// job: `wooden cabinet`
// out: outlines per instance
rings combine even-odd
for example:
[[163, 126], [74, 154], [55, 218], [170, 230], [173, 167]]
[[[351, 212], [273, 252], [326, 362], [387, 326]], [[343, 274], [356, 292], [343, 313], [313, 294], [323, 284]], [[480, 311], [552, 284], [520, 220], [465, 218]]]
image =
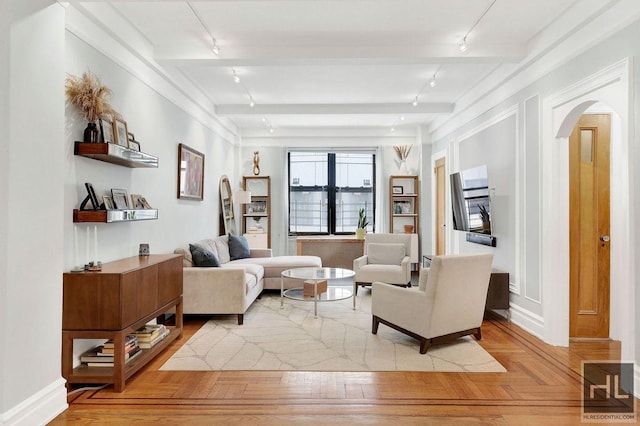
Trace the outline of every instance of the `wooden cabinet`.
[[[270, 182], [270, 176], [243, 176], [243, 190], [251, 192], [251, 202], [247, 204], [242, 204], [242, 233], [254, 242], [252, 248], [271, 248], [271, 205]], [[254, 234], [267, 236], [265, 238], [250, 238]], [[261, 242], [267, 243], [261, 247], [256, 246]]]
[[[174, 340], [182, 335], [182, 291], [183, 287], [182, 256], [171, 254], [133, 257], [103, 264], [102, 271], [96, 272], [65, 273], [63, 277], [63, 311], [62, 374], [69, 383], [112, 383], [118, 393], [125, 388], [125, 381]], [[151, 349], [143, 349], [141, 355], [125, 364], [124, 342], [127, 335], [166, 312], [174, 310], [176, 316], [175, 327], [170, 327], [170, 334]], [[73, 369], [73, 339], [113, 339], [115, 348], [114, 367], [89, 367], [83, 364]]]
[[396, 233], [400, 233], [419, 234], [419, 183], [418, 176], [408, 176], [394, 175], [389, 178], [389, 194], [390, 199], [389, 206], [390, 210], [389, 213], [390, 221], [389, 232]]

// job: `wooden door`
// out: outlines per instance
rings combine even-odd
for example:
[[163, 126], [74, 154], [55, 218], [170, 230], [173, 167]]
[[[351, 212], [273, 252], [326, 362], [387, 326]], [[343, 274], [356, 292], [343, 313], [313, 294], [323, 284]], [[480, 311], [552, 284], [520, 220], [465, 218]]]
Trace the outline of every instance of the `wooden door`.
[[610, 299], [610, 246], [609, 242], [610, 208], [610, 168], [609, 164], [610, 128], [610, 115], [589, 114], [581, 117], [571, 135], [569, 142], [570, 208], [570, 337], [591, 338], [609, 338]]
[[435, 178], [435, 186], [436, 192], [435, 196], [436, 202], [436, 212], [435, 216], [436, 232], [436, 240], [435, 255], [444, 255], [446, 252], [446, 236], [445, 229], [446, 218], [445, 214], [446, 210], [445, 205], [445, 187], [446, 183], [445, 166], [445, 158], [441, 158], [436, 161], [434, 170]]

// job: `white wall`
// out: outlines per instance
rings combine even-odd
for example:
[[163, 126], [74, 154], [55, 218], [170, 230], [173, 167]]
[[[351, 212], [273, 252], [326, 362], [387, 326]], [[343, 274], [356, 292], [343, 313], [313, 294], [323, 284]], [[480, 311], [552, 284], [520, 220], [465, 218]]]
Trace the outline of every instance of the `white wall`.
[[[440, 136], [433, 147], [434, 152], [447, 151], [451, 157], [447, 159], [450, 165], [478, 154], [462, 143], [457, 153], [454, 142], [475, 128], [487, 126], [495, 130], [493, 150], [513, 150], [513, 143], [516, 142], [514, 155], [500, 160], [500, 167], [514, 169], [514, 198], [509, 200], [508, 211], [515, 226], [511, 226], [505, 238], [516, 243], [510, 253], [515, 255], [513, 261], [496, 249], [497, 263], [512, 262], [515, 274], [510, 279], [520, 294], [512, 293], [510, 297], [515, 321], [541, 337], [546, 326], [553, 327], [549, 320], [549, 303], [542, 298], [542, 249], [545, 242], [552, 245], [559, 239], [557, 234], [545, 232], [541, 214], [541, 200], [544, 196], [541, 182], [550, 171], [542, 169], [541, 147], [554, 141], [544, 140], [544, 135], [549, 134], [543, 121], [543, 100], [627, 58], [638, 57], [640, 49], [636, 41], [640, 38], [640, 22], [636, 22], [597, 44], [559, 52], [551, 52], [552, 56], [565, 58], [561, 63], [547, 63], [548, 70], [537, 79], [519, 88], [515, 82], [526, 80], [525, 76], [515, 76], [496, 91], [489, 92], [470, 105], [456, 106], [462, 111], [438, 129], [431, 129]], [[629, 175], [612, 182], [612, 197], [622, 194], [624, 199], [611, 199], [614, 205], [630, 200], [629, 211], [619, 215], [621, 220], [629, 220], [628, 224], [614, 224], [630, 231], [623, 238], [629, 238], [631, 250], [637, 253], [640, 245], [636, 223], [632, 219], [640, 206], [640, 197], [636, 194], [640, 183], [640, 149], [633, 132], [640, 124], [640, 88], [637, 83], [640, 79], [640, 70], [635, 65], [632, 70], [629, 98], [633, 99], [628, 140], [630, 151]], [[617, 324], [628, 331], [640, 329], [640, 304], [636, 265], [632, 263], [621, 265], [629, 282], [612, 281], [612, 286], [622, 286], [634, 298], [635, 317], [632, 323]], [[489, 123], [496, 117], [506, 113], [515, 106], [517, 110], [516, 129], [499, 129], [499, 123]], [[634, 351], [636, 364], [640, 358], [640, 342], [632, 337], [623, 341], [623, 356], [627, 359]], [[553, 170], [555, 176], [564, 175], [564, 168]], [[565, 297], [564, 292], [554, 297], [552, 292], [551, 298]], [[625, 161], [627, 157], [618, 152], [621, 161]], [[631, 253], [630, 259], [636, 259], [638, 254]], [[504, 239], [498, 238], [498, 248]], [[620, 162], [612, 167], [622, 168]], [[563, 263], [569, 259], [556, 259]], [[619, 143], [612, 146], [624, 146]]]
[[16, 2], [3, 2], [2, 19], [2, 61], [0, 78], [3, 89], [1, 116], [5, 135], [0, 163], [3, 175], [0, 191], [2, 202], [0, 249], [2, 332], [0, 346], [1, 374], [0, 423], [42, 424], [47, 422], [66, 407], [66, 391], [60, 375], [62, 280], [62, 238], [64, 149], [63, 128], [64, 118], [63, 97], [64, 65], [59, 59], [64, 56], [64, 11], [59, 5], [45, 7], [49, 2], [31, 2], [28, 6]]

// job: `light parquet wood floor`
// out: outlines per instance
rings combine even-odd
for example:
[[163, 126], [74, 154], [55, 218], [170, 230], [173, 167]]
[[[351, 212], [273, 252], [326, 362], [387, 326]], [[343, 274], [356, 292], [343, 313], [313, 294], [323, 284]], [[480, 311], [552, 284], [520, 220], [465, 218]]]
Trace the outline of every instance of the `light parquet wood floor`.
[[565, 425], [580, 424], [581, 400], [581, 360], [620, 360], [620, 342], [572, 342], [569, 348], [560, 348], [547, 345], [501, 317], [491, 316], [483, 324], [481, 345], [507, 369], [507, 373], [358, 372], [245, 372], [231, 371], [209, 372], [159, 371], [157, 370], [208, 318], [186, 318], [184, 338], [175, 342], [129, 381], [124, 392], [116, 394], [111, 386], [98, 390], [84, 391], [69, 397], [70, 408], [53, 420], [52, 425], [77, 424], [170, 424], [174, 425], [247, 424], [275, 425], [290, 424], [410, 424]]

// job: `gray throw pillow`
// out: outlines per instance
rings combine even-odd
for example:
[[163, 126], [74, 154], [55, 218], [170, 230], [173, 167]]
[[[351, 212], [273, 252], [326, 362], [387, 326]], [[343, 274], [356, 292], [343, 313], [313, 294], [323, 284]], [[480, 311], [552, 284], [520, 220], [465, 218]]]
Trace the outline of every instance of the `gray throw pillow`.
[[194, 266], [199, 267], [219, 267], [221, 266], [219, 261], [213, 252], [200, 246], [192, 244], [189, 244], [190, 251], [192, 256]]
[[233, 260], [248, 258], [251, 256], [249, 247], [248, 242], [244, 236], [238, 236], [233, 234], [229, 234], [229, 240], [228, 238], [230, 259]]

